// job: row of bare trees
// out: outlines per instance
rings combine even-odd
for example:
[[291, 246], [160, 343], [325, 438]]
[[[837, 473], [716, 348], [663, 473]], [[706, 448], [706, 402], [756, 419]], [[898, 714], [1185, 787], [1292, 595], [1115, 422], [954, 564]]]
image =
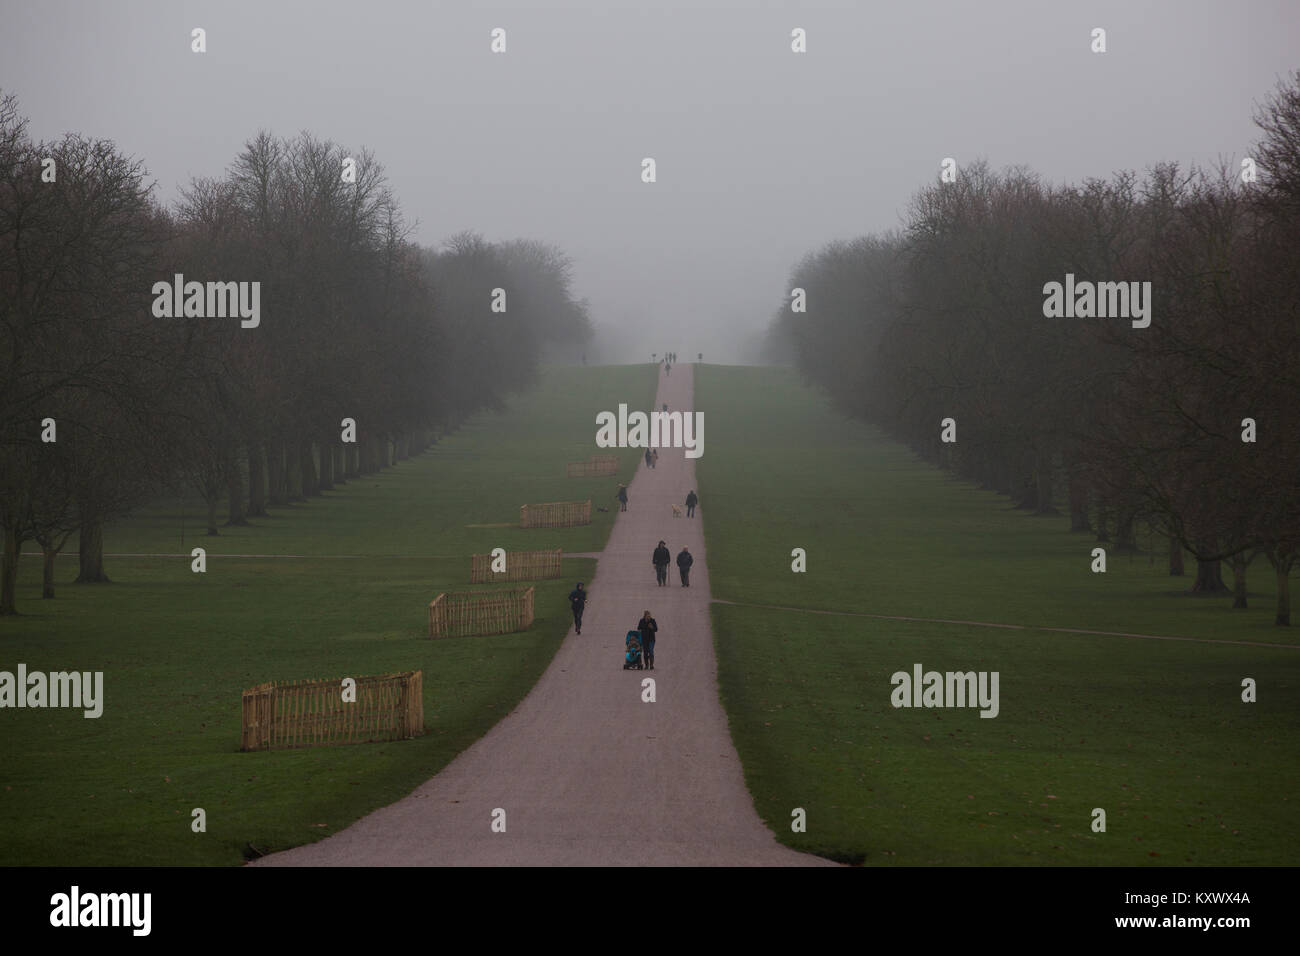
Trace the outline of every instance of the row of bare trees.
[[[366, 150], [355, 153], [306, 133], [287, 141], [262, 132], [249, 141], [223, 177], [193, 180], [173, 209], [158, 204], [141, 163], [121, 155], [112, 143], [69, 134], [57, 142], [33, 142], [12, 96], [0, 98], [0, 523], [4, 536], [0, 614], [15, 613], [15, 585], [23, 543], [35, 540], [45, 553], [45, 594], [52, 597], [54, 558], [73, 534], [79, 535], [80, 582], [107, 581], [102, 558], [104, 524], [164, 491], [195, 488], [207, 503], [207, 532], [217, 535], [224, 505], [227, 524], [239, 524], [415, 454], [479, 409], [500, 407], [506, 395], [532, 383], [542, 346], [580, 345], [592, 335], [585, 302], [573, 298], [570, 261], [560, 250], [538, 241], [491, 242], [463, 233], [436, 251], [415, 245], [380, 164]], [[154, 284], [180, 274], [186, 282], [259, 282], [259, 323], [246, 327], [239, 317], [159, 318], [154, 313]]]
[[[1297, 71], [1256, 112], [1262, 135], [1245, 167], [1185, 171], [1171, 164], [1069, 186], [1049, 187], [1024, 167], [995, 172], [982, 162], [964, 168], [955, 182], [930, 185], [914, 195], [902, 231], [831, 244], [807, 256], [793, 270], [789, 287], [803, 289], [807, 312], [794, 311], [794, 296], [778, 312], [766, 340], [769, 359], [791, 360], [846, 412], [879, 425], [929, 459], [1043, 514], [1068, 503], [1071, 531], [1091, 531], [1118, 550], [1136, 550], [1138, 527], [1149, 527], [1169, 540], [1170, 574], [1182, 574], [1184, 553], [1198, 563], [1193, 591], [1226, 591], [1220, 564], [1232, 569], [1234, 607], [1246, 607], [1246, 567], [1262, 554], [1277, 578], [1276, 624], [1290, 624], [1289, 576], [1300, 550], [1300, 265], [1300, 76]], [[1137, 328], [1127, 317], [1065, 318], [1044, 315], [1045, 285], [1069, 275], [1081, 282], [1150, 282], [1150, 326]], [[943, 441], [941, 421], [954, 419], [956, 441]]]

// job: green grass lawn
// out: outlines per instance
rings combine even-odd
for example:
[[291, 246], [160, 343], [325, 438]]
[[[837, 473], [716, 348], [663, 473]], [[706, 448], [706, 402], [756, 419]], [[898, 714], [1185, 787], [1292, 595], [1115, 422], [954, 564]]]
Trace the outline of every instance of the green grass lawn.
[[[783, 843], [840, 860], [884, 864], [1295, 865], [1300, 827], [1300, 658], [1296, 630], [1273, 627], [1273, 575], [1267, 564], [1252, 565], [1250, 609], [1232, 611], [1229, 598], [1186, 597], [1191, 578], [1169, 578], [1162, 555], [1109, 556], [1107, 574], [1090, 573], [1092, 534], [1069, 534], [1066, 518], [1034, 517], [931, 467], [869, 427], [844, 420], [787, 370], [707, 366], [697, 374], [696, 406], [709, 419], [710, 447], [697, 466], [713, 597], [737, 602], [888, 615], [1096, 629], [1292, 645], [1268, 648], [896, 621], [714, 604], [713, 615], [722, 696], [756, 807]], [[982, 720], [975, 709], [892, 708], [890, 675], [917, 663], [927, 670], [1000, 672], [1000, 715]], [[1259, 703], [1240, 701], [1243, 677], [1259, 681]], [[807, 550], [807, 573], [791, 572], [791, 549]], [[791, 832], [791, 811], [807, 811], [807, 833]], [[1106, 833], [1092, 832], [1092, 810], [1107, 813]]]
[[[14, 865], [238, 864], [248, 855], [309, 843], [404, 795], [435, 773], [513, 708], [542, 674], [571, 624], [565, 597], [574, 580], [591, 578], [593, 559], [565, 559], [564, 578], [538, 584], [535, 623], [526, 633], [427, 641], [425, 606], [440, 591], [468, 587], [470, 552], [561, 547], [567, 552], [600, 551], [613, 523], [614, 508], [583, 528], [538, 530], [473, 525], [517, 524], [520, 504], [590, 498], [608, 508], [617, 479], [566, 479], [563, 465], [594, 453], [595, 415], [622, 402], [648, 409], [654, 397], [655, 367], [547, 369], [540, 387], [512, 402], [504, 413], [482, 415], [425, 453], [384, 471], [212, 538], [201, 535], [199, 501], [160, 501], [106, 531], [106, 553], [184, 553], [185, 557], [107, 557], [111, 585], [75, 586], [76, 557], [58, 560], [55, 600], [40, 600], [40, 560], [25, 557], [18, 586], [20, 617], [0, 620], [0, 669], [104, 671], [105, 705], [99, 720], [68, 709], [0, 710], [0, 864]], [[426, 735], [407, 742], [239, 754], [240, 691], [264, 681], [355, 676], [423, 669]], [[207, 548], [207, 574], [191, 573], [189, 548]], [[207, 833], [191, 832], [191, 811], [200, 806], [207, 813]], [[623, 481], [632, 473], [639, 452], [621, 450]], [[234, 554], [309, 555], [302, 558], [240, 558]]]

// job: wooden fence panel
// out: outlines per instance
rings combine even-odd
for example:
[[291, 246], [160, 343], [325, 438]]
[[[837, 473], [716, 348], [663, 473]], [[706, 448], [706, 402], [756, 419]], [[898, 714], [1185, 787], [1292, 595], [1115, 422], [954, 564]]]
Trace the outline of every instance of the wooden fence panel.
[[526, 581], [558, 578], [561, 574], [562, 548], [548, 550], [519, 552], [507, 552], [505, 556], [506, 567], [504, 572], [491, 571], [492, 559], [490, 554], [472, 554], [471, 583], [478, 584], [493, 582]]
[[493, 591], [452, 592], [440, 594], [429, 604], [429, 621], [428, 636], [432, 638], [510, 633], [527, 629], [534, 620], [534, 588], [528, 587]]
[[591, 500], [579, 502], [555, 502], [521, 506], [520, 521], [522, 528], [540, 528], [567, 527], [590, 524]]
[[594, 456], [584, 462], [573, 462], [566, 465], [566, 477], [605, 477], [617, 475], [619, 471], [619, 461], [617, 456], [610, 455]]
[[356, 701], [343, 701], [342, 680], [265, 683], [243, 692], [241, 750], [290, 749], [299, 747], [399, 740], [421, 735], [424, 731], [422, 681], [422, 671], [356, 678]]

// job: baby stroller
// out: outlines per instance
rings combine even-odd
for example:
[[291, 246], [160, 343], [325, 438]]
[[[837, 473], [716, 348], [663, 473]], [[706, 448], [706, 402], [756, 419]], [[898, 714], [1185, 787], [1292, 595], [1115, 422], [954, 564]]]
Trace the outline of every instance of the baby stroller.
[[625, 639], [626, 651], [623, 669], [643, 669], [640, 635], [639, 630], [629, 630]]

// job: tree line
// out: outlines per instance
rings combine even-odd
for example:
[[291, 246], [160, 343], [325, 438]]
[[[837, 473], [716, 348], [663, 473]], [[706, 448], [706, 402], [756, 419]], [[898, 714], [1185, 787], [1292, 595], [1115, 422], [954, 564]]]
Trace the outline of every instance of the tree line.
[[[223, 508], [226, 524], [238, 524], [417, 454], [478, 410], [501, 407], [505, 397], [534, 383], [542, 347], [578, 348], [593, 335], [586, 302], [574, 297], [570, 259], [554, 245], [534, 240], [494, 242], [463, 232], [435, 250], [417, 245], [377, 158], [304, 133], [288, 140], [262, 132], [250, 139], [222, 177], [194, 179], [170, 208], [157, 201], [143, 163], [121, 154], [112, 142], [70, 134], [52, 142], [33, 142], [14, 96], [0, 96], [0, 526], [4, 535], [0, 614], [13, 614], [21, 547], [34, 540], [45, 554], [43, 594], [52, 598], [54, 559], [74, 533], [79, 540], [79, 582], [104, 582], [103, 526], [150, 499], [189, 486], [204, 496], [208, 535], [217, 534]], [[185, 283], [257, 283], [259, 318], [167, 315], [171, 297], [154, 291], [180, 275]]]
[[[1300, 210], [1300, 76], [1299, 70], [1280, 84], [1254, 114], [1261, 138], [1240, 165], [1185, 169], [1172, 162], [1071, 185], [1050, 186], [1024, 166], [997, 171], [978, 161], [914, 194], [898, 231], [825, 244], [793, 267], [789, 296], [768, 327], [765, 358], [793, 363], [845, 413], [877, 425], [933, 463], [1013, 498], [1018, 506], [1041, 514], [1067, 508], [1072, 532], [1092, 532], [1115, 551], [1135, 551], [1140, 526], [1168, 540], [1170, 574], [1183, 575], [1185, 554], [1197, 562], [1193, 592], [1231, 592], [1234, 607], [1247, 607], [1246, 568], [1263, 555], [1277, 578], [1276, 624], [1290, 624], [1289, 577], [1300, 550]], [[1111, 305], [1149, 288], [1149, 325], [1123, 317], [1097, 317], [1103, 283], [1118, 283], [1106, 288]], [[1050, 283], [1098, 289], [1075, 318], [1052, 308]], [[1233, 572], [1231, 589], [1222, 580], [1223, 563]]]

